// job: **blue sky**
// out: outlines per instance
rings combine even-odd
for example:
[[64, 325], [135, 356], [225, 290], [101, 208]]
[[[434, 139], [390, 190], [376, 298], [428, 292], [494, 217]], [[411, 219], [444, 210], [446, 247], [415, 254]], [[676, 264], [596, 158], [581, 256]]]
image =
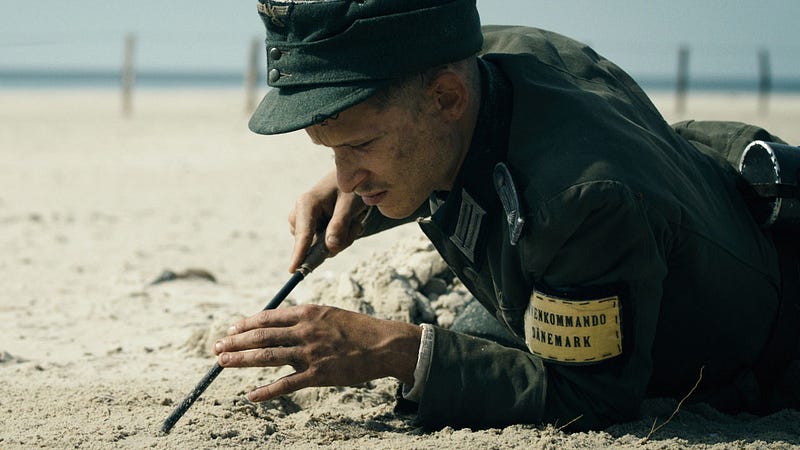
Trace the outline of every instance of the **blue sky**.
[[[527, 25], [550, 29], [585, 41], [635, 75], [674, 75], [679, 44], [689, 45], [692, 50], [690, 67], [693, 76], [755, 76], [757, 49], [769, 48], [774, 76], [800, 78], [800, 0], [547, 0], [477, 0], [483, 23]], [[0, 18], [0, 69], [87, 69], [116, 70], [120, 64], [125, 33], [134, 33], [138, 37], [137, 62], [140, 70], [218, 71], [238, 71], [245, 65], [249, 40], [262, 37], [262, 25], [256, 14], [255, 0], [195, 0], [188, 2], [157, 0], [120, 1], [116, 0], [78, 0], [50, 2], [0, 0], [4, 13]]]

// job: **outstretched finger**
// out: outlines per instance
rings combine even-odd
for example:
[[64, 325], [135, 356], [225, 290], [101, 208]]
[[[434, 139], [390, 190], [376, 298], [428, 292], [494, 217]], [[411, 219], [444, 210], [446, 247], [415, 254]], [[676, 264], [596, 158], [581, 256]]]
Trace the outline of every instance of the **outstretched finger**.
[[300, 321], [300, 317], [296, 307], [290, 307], [288, 308], [283, 308], [264, 310], [238, 321], [229, 327], [227, 331], [228, 336], [234, 335], [257, 329], [268, 328], [289, 327], [296, 324]]
[[[270, 347], [254, 350], [243, 351], [237, 352], [225, 352], [219, 355], [218, 360], [219, 364], [223, 367], [277, 367], [287, 365], [298, 366], [296, 354], [298, 349], [294, 347]], [[299, 369], [303, 367], [295, 367]]]
[[313, 377], [306, 371], [296, 372], [281, 378], [270, 384], [256, 388], [246, 395], [251, 402], [261, 402], [294, 392], [301, 389], [314, 386]]

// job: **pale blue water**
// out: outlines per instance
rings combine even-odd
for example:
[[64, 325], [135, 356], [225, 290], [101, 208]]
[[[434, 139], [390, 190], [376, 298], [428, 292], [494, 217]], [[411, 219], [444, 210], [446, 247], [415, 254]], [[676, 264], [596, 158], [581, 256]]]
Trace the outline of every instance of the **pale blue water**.
[[[0, 70], [0, 89], [28, 88], [33, 89], [92, 88], [117, 88], [121, 86], [121, 76], [119, 71], [73, 71], [13, 70]], [[210, 88], [239, 87], [244, 85], [244, 77], [242, 73], [220, 71], [203, 73], [174, 71], [165, 72], [149, 71], [137, 72], [135, 79], [135, 86], [145, 88]]]
[[[18, 70], [0, 69], [0, 89], [20, 89], [107, 88], [119, 88], [121, 77], [119, 71], [38, 70]], [[142, 71], [136, 74], [136, 88], [236, 88], [244, 86], [244, 74], [232, 71], [199, 72], [177, 71]], [[692, 77], [689, 83], [689, 91], [736, 92], [757, 92], [759, 84], [757, 78], [739, 77]], [[639, 76], [631, 74], [646, 91], [674, 91], [676, 83], [675, 79], [669, 77]], [[800, 93], [800, 77], [795, 78], [777, 78], [772, 80], [771, 92], [780, 93]], [[263, 73], [259, 78], [259, 85], [263, 86]]]

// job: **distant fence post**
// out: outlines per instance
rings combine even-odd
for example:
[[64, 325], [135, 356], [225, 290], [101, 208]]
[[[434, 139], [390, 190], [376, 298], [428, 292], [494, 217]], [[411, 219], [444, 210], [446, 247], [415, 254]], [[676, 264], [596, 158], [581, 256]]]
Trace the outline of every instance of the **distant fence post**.
[[761, 48], [758, 53], [759, 81], [758, 85], [759, 111], [762, 114], [767, 114], [768, 110], [769, 97], [772, 85], [770, 61], [768, 50]]
[[680, 114], [684, 113], [686, 109], [686, 99], [688, 90], [689, 68], [689, 47], [686, 45], [680, 45], [678, 53], [678, 66], [676, 84], [676, 111]]
[[255, 110], [257, 99], [257, 91], [259, 68], [259, 55], [262, 45], [261, 40], [257, 38], [253, 38], [251, 41], [246, 74], [245, 77], [246, 112], [249, 114]]
[[132, 112], [132, 101], [133, 89], [135, 81], [135, 71], [134, 62], [136, 39], [133, 34], [126, 34], [124, 43], [123, 64], [121, 72], [122, 92], [122, 112], [125, 117], [130, 116]]

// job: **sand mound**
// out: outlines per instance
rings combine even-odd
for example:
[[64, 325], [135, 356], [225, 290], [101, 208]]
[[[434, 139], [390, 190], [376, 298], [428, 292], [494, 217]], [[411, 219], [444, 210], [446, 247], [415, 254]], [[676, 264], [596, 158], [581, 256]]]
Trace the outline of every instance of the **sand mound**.
[[454, 319], [474, 298], [452, 272], [430, 243], [423, 235], [403, 239], [387, 252], [376, 253], [347, 272], [343, 273], [335, 280], [311, 280], [312, 293], [307, 301], [360, 312], [384, 319], [403, 321], [416, 324], [431, 323], [447, 328], [451, 325]]
[[213, 357], [212, 347], [217, 340], [227, 335], [227, 330], [231, 325], [244, 316], [234, 317], [217, 318], [210, 325], [206, 326], [197, 327], [180, 347], [191, 355], [199, 357]]

